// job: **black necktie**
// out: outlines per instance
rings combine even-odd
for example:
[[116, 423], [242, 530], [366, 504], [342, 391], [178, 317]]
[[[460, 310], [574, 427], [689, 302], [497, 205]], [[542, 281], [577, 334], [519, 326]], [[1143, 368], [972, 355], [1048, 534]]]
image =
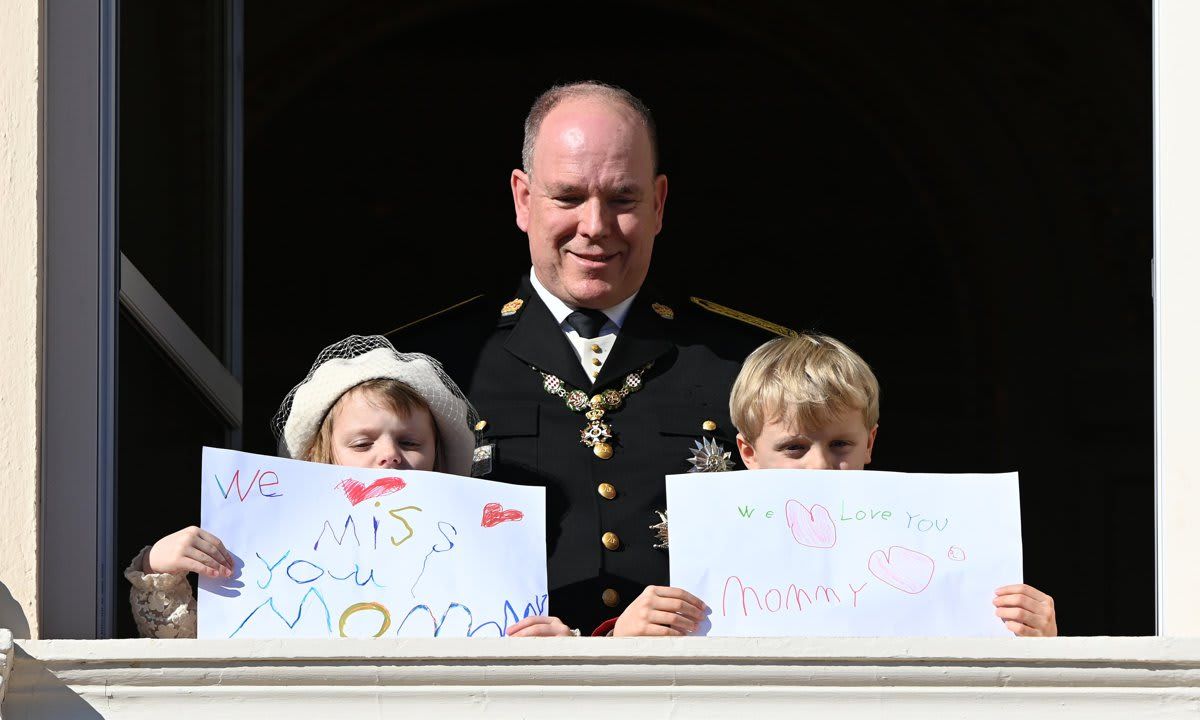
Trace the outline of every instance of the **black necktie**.
[[582, 309], [571, 313], [565, 320], [582, 338], [589, 339], [597, 337], [601, 329], [609, 320], [608, 316], [599, 310], [589, 309]]

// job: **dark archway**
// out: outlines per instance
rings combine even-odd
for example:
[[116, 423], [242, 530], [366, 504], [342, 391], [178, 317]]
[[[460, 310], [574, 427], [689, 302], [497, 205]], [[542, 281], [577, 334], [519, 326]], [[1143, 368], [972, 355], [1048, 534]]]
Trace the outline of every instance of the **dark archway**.
[[959, 472], [1021, 470], [1028, 581], [1056, 595], [1067, 634], [1153, 633], [1153, 534], [1150, 19], [1149, 2], [871, 4], [870, 9], [821, 3], [616, 3], [597, 8], [494, 2], [395, 4], [384, 2], [295, 4], [260, 0], [247, 4], [246, 309], [246, 449], [271, 451], [267, 419], [320, 347], [351, 332], [381, 332], [499, 284], [508, 286], [528, 265], [506, 190], [508, 171], [518, 162], [521, 120], [533, 96], [553, 82], [593, 77], [624, 85], [650, 103], [661, 127], [663, 167], [672, 179], [666, 226], [656, 249], [654, 281], [798, 328], [815, 328], [846, 340], [874, 364], [883, 386], [883, 416], [876, 469]]

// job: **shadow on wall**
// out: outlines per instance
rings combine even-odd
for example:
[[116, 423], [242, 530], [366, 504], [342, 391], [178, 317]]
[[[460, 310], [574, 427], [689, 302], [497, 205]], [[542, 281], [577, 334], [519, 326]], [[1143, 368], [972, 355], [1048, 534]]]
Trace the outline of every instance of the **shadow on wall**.
[[32, 657], [18, 645], [15, 654], [15, 660], [4, 697], [3, 714], [5, 718], [19, 718], [25, 720], [48, 718], [71, 720], [80, 719], [90, 720], [103, 717], [101, 713], [43, 663]]
[[30, 637], [29, 625], [23, 607], [12, 595], [5, 584], [0, 583], [0, 627], [10, 630], [15, 638], [21, 639]]

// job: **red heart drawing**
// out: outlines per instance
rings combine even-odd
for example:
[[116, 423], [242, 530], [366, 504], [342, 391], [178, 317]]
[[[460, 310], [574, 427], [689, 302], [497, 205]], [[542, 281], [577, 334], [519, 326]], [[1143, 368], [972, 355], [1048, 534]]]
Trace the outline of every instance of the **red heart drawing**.
[[399, 477], [384, 477], [373, 482], [368, 486], [350, 477], [335, 486], [343, 491], [345, 495], [352, 505], [356, 505], [367, 499], [388, 495], [399, 491], [406, 487], [406, 483]]
[[521, 520], [524, 516], [522, 512], [518, 510], [505, 510], [501, 504], [492, 502], [484, 505], [481, 526], [490, 528], [504, 522]]
[[908, 594], [918, 594], [927, 588], [932, 579], [935, 568], [934, 559], [919, 552], [899, 546], [891, 546], [886, 553], [881, 550], [873, 551], [868, 562], [868, 570], [881, 581]]
[[827, 509], [821, 505], [815, 504], [810, 508], [795, 500], [789, 500], [785, 506], [786, 521], [796, 542], [807, 547], [822, 548], [832, 548], [836, 543], [836, 526]]

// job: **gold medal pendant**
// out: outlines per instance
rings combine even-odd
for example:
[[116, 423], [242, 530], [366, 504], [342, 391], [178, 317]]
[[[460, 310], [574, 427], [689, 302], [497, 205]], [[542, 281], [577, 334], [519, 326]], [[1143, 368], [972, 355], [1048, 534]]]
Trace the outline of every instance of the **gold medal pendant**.
[[[581, 431], [581, 443], [592, 448], [593, 452], [598, 458], [606, 460], [612, 457], [613, 449], [609, 441], [612, 437], [611, 427], [606, 423], [602, 422], [598, 417], [589, 417], [589, 422]], [[600, 415], [604, 414], [601, 410]]]
[[609, 389], [589, 397], [583, 391], [571, 388], [559, 378], [553, 375], [539, 371], [543, 378], [543, 387], [547, 393], [563, 399], [567, 408], [573, 412], [583, 412], [588, 421], [580, 432], [580, 442], [591, 449], [594, 455], [601, 460], [609, 460], [616, 450], [611, 442], [613, 435], [611, 426], [603, 420], [607, 413], [618, 409], [629, 394], [637, 391], [642, 386], [642, 376], [654, 363], [649, 363], [635, 372], [627, 375], [620, 389]]

